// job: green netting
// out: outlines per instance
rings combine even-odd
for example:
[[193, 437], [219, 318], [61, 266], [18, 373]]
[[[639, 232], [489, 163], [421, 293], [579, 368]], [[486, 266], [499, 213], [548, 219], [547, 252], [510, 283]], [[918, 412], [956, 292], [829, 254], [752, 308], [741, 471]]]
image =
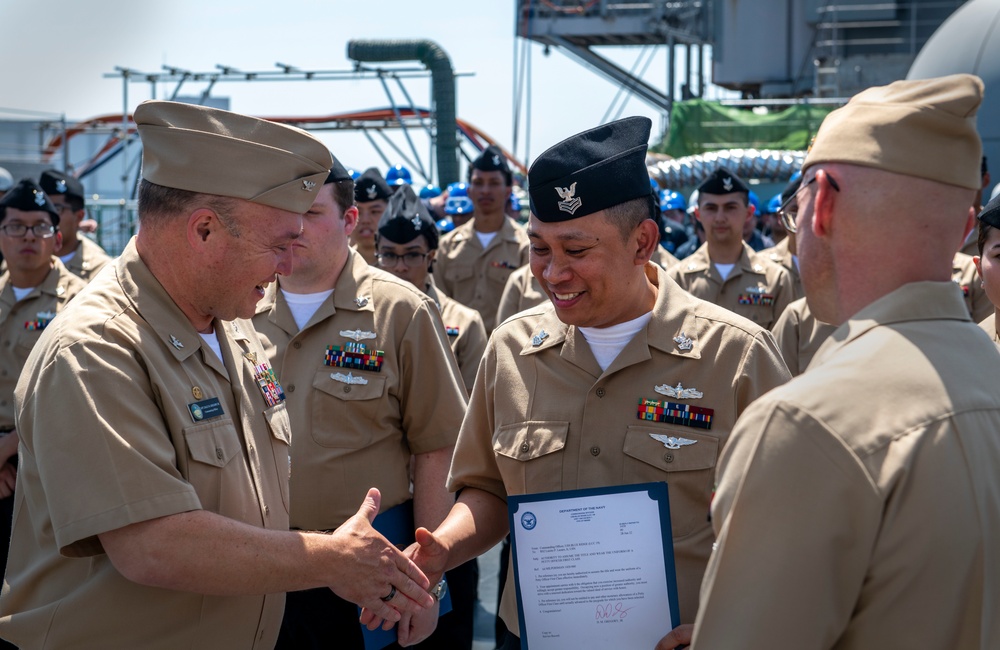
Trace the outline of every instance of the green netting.
[[665, 138], [653, 151], [677, 158], [712, 151], [743, 148], [805, 150], [825, 116], [836, 107], [799, 104], [780, 111], [758, 114], [748, 109], [723, 106], [717, 103], [699, 99], [674, 103], [669, 131]]

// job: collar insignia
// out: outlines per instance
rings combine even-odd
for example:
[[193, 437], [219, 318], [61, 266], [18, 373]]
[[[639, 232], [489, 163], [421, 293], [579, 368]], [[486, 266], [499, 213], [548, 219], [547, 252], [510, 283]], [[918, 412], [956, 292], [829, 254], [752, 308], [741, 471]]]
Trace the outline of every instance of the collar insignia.
[[565, 188], [555, 187], [557, 193], [562, 200], [558, 204], [559, 210], [570, 214], [574, 214], [582, 204], [582, 200], [575, 196], [577, 182], [573, 182], [569, 188]]
[[355, 330], [341, 330], [339, 335], [357, 341], [376, 338], [376, 334], [373, 332], [357, 329]]
[[545, 339], [549, 338], [549, 334], [543, 330], [542, 330], [532, 338], [532, 343], [533, 347], [537, 347], [541, 345]]
[[677, 343], [679, 349], [683, 351], [690, 351], [693, 347], [693, 342], [691, 338], [687, 337], [683, 331], [679, 336], [673, 338], [673, 342]]
[[171, 344], [177, 349], [183, 349], [184, 347], [183, 343], [173, 335], [170, 335], [169, 339]]
[[693, 388], [684, 389], [681, 383], [678, 383], [676, 387], [672, 387], [666, 384], [655, 386], [654, 389], [656, 392], [666, 396], [678, 399], [698, 399], [703, 397], [703, 393]]
[[365, 307], [368, 303], [370, 299], [366, 296], [360, 296], [355, 299], [356, 305], [360, 308]]
[[660, 434], [649, 433], [650, 437], [660, 442], [668, 449], [679, 449], [684, 446], [692, 445], [697, 443], [697, 440], [693, 440], [680, 437], [668, 436]]
[[351, 385], [368, 385], [368, 380], [362, 376], [355, 377], [350, 371], [347, 375], [338, 372], [330, 374], [331, 379], [340, 382]]

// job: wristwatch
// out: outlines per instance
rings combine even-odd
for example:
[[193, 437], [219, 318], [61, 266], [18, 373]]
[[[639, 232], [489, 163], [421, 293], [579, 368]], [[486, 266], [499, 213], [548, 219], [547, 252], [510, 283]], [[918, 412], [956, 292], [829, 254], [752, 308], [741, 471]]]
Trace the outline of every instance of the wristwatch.
[[446, 581], [443, 577], [442, 580], [429, 591], [430, 595], [434, 598], [436, 602], [440, 602], [446, 593], [447, 589], [447, 585]]

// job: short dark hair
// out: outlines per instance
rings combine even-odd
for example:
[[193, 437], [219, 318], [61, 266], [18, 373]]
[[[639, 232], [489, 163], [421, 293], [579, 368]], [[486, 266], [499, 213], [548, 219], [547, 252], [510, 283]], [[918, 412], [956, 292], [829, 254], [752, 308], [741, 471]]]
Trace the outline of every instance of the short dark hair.
[[985, 245], [990, 232], [994, 227], [982, 220], [978, 220], [978, 231], [977, 244], [980, 258], [983, 254]]
[[333, 187], [333, 198], [335, 202], [341, 210], [342, 214], [349, 208], [355, 205], [355, 183], [351, 178], [330, 183]]
[[229, 217], [236, 209], [236, 199], [166, 187], [142, 179], [139, 184], [138, 197], [138, 212], [140, 224], [144, 226], [153, 226], [162, 225], [170, 218], [189, 211], [199, 204], [213, 210], [220, 216], [220, 221], [236, 236], [240, 236], [235, 224]]
[[659, 215], [658, 202], [652, 193], [647, 196], [642, 196], [607, 208], [605, 212], [609, 220], [618, 228], [623, 240], [627, 240], [630, 234], [646, 219], [655, 219], [653, 215]]

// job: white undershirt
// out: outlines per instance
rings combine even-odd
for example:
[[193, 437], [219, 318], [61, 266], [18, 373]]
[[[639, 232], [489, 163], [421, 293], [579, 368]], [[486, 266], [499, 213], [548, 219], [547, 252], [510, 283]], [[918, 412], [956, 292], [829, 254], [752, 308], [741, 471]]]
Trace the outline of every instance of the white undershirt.
[[733, 264], [725, 264], [715, 263], [714, 265], [720, 274], [723, 280], [727, 279], [729, 275], [735, 267], [735, 263]]
[[484, 249], [490, 244], [497, 234], [497, 232], [484, 233], [482, 232], [476, 231], [476, 234], [480, 242]]
[[292, 293], [285, 290], [281, 289], [283, 295], [299, 330], [302, 330], [318, 309], [322, 303], [332, 295], [333, 289], [316, 293], [300, 294]]
[[33, 291], [37, 287], [20, 288], [11, 286], [17, 302], [23, 299]]
[[207, 334], [198, 332], [202, 339], [214, 352], [220, 360], [222, 360], [221, 347], [214, 328], [212, 332]]
[[652, 312], [648, 312], [635, 319], [605, 328], [583, 327], [579, 328], [603, 371], [607, 369], [622, 350], [649, 322], [652, 316]]

